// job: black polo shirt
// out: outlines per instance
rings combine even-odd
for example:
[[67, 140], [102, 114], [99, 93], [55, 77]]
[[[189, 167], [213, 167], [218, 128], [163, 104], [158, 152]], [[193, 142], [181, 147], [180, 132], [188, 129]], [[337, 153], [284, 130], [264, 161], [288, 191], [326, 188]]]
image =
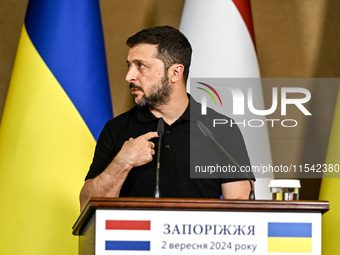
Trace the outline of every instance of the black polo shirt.
[[[225, 165], [232, 164], [210, 140], [205, 137], [196, 125], [196, 120], [201, 119], [208, 126], [214, 118], [227, 118], [210, 109], [205, 117], [200, 115], [200, 105], [190, 97], [190, 104], [182, 116], [170, 126], [165, 123], [165, 131], [163, 145], [161, 149], [160, 188], [161, 197], [186, 198], [218, 198], [222, 195], [221, 184], [227, 182], [244, 179], [244, 176], [237, 176], [230, 174], [225, 174], [219, 178], [190, 178], [190, 166], [192, 171], [198, 165]], [[125, 142], [130, 138], [135, 138], [151, 131], [157, 131], [158, 119], [146, 108], [135, 106], [129, 111], [107, 122], [98, 140], [93, 161], [87, 174], [86, 179], [94, 178], [106, 169]], [[142, 166], [134, 168], [130, 171], [121, 189], [120, 197], [154, 197], [156, 178], [156, 154], [151, 162]], [[225, 126], [212, 129], [216, 137], [240, 165], [250, 165], [248, 156], [241, 133], [237, 126], [230, 127]], [[157, 154], [158, 138], [154, 138], [155, 150]]]

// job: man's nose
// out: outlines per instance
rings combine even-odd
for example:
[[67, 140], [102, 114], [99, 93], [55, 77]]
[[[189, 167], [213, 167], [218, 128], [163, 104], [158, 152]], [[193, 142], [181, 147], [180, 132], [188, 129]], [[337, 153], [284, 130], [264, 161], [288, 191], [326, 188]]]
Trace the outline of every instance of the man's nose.
[[133, 82], [135, 82], [137, 78], [137, 71], [134, 67], [130, 67], [126, 75], [125, 80], [130, 83]]

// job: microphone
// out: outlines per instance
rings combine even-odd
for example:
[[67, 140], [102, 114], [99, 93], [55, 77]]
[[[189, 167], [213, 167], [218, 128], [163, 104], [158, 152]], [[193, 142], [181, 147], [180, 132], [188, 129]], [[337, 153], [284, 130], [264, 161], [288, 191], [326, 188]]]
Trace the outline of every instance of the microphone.
[[[199, 120], [196, 121], [197, 125], [205, 136], [212, 140], [222, 151], [237, 167], [240, 171], [241, 169], [240, 165], [233, 159], [233, 158], [223, 147], [214, 137], [213, 133]], [[248, 180], [249, 181], [251, 190], [249, 196], [249, 200], [255, 200], [255, 194], [252, 181], [249, 176], [246, 172], [242, 172], [246, 177]]]
[[158, 145], [157, 157], [156, 174], [156, 184], [154, 196], [156, 198], [160, 198], [159, 181], [160, 160], [160, 159], [162, 143], [164, 132], [164, 122], [163, 118], [160, 118], [158, 122], [157, 131], [159, 136]]

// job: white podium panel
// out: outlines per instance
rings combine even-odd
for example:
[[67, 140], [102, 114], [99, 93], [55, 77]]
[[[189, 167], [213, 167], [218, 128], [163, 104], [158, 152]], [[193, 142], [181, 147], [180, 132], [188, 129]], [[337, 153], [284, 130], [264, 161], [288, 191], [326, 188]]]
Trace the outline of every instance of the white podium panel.
[[95, 249], [97, 255], [118, 254], [144, 255], [177, 254], [197, 255], [218, 254], [256, 254], [260, 255], [269, 254], [304, 254], [321, 255], [321, 215], [314, 213], [287, 213], [231, 212], [209, 211], [170, 211], [148, 210], [96, 210], [96, 224], [95, 228], [96, 234]]
[[[165, 208], [148, 205], [124, 208], [124, 206], [110, 207], [105, 206], [96, 208], [92, 213], [87, 213], [86, 217], [84, 215], [82, 224], [83, 228], [78, 233], [80, 235], [80, 254], [110, 255], [109, 254], [126, 255], [162, 255], [162, 254], [169, 254], [199, 255], [199, 254], [210, 255], [210, 254], [240, 254], [240, 255], [257, 254], [275, 254], [301, 255], [301, 254], [321, 255], [321, 226], [322, 217], [322, 209], [295, 209], [299, 202], [294, 202], [294, 206], [286, 207], [291, 204], [278, 204], [272, 201], [262, 201], [263, 204], [269, 203], [272, 207], [264, 209], [257, 203], [239, 201], [235, 207], [234, 200], [232, 208], [187, 208], [175, 203]], [[90, 218], [88, 221], [84, 221], [84, 217]], [[245, 209], [240, 206], [246, 203]], [[219, 204], [224, 202], [216, 201]], [[279, 209], [283, 205], [283, 209]], [[224, 203], [231, 203], [226, 201]]]

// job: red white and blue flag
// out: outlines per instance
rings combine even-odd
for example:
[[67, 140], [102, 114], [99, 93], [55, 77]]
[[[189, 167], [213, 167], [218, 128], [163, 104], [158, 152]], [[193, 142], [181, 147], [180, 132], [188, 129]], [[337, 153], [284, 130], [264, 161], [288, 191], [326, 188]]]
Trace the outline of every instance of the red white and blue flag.
[[[190, 69], [190, 78], [260, 78], [260, 73], [255, 46], [255, 42], [251, 12], [250, 0], [186, 0], [183, 11], [181, 20], [180, 29], [187, 37], [192, 45], [193, 51], [192, 61]], [[253, 166], [272, 164], [268, 133], [266, 128], [254, 129], [249, 130], [241, 130], [243, 134], [251, 162]], [[265, 178], [258, 178], [256, 181], [256, 195], [257, 199], [270, 199], [269, 189], [267, 188], [269, 180]], [[256, 96], [256, 101], [259, 105], [259, 109], [264, 108], [264, 102], [262, 92], [261, 83], [253, 90], [259, 92]], [[234, 118], [237, 122], [239, 120], [230, 114], [228, 107], [224, 107], [221, 113]], [[264, 118], [263, 116], [258, 116], [258, 120]]]
[[151, 229], [151, 221], [147, 220], [106, 220], [105, 227], [105, 250], [108, 251], [150, 251], [150, 247]]

